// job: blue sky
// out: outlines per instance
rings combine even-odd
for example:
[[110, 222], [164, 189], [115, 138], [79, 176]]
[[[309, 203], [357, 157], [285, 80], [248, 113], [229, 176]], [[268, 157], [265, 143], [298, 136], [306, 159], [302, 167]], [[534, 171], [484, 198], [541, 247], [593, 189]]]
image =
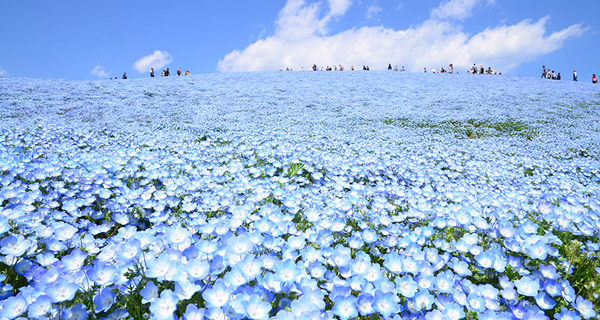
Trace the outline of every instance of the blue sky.
[[314, 63], [320, 66], [337, 64], [361, 66], [365, 63], [373, 69], [383, 69], [389, 64], [404, 66], [410, 71], [443, 67], [453, 62], [456, 70], [462, 72], [474, 63], [510, 74], [539, 77], [543, 63], [569, 79], [573, 69], [577, 69], [581, 80], [591, 78], [592, 73], [600, 74], [599, 52], [600, 46], [600, 1], [482, 0], [387, 0], [325, 0], [181, 1], [40, 1], [0, 1], [0, 23], [0, 75], [12, 77], [92, 79], [120, 76], [126, 71], [130, 78], [147, 77], [149, 67], [177, 69], [190, 70], [195, 74], [200, 73], [308, 68]]

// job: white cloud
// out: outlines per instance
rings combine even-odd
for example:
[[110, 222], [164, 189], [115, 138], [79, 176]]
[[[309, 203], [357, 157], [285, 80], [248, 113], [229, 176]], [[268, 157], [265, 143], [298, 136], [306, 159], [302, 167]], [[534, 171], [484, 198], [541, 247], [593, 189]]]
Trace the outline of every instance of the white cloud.
[[1, 67], [0, 68], [0, 77], [3, 77], [8, 75], [8, 72]]
[[[547, 16], [537, 21], [525, 20], [513, 25], [505, 25], [489, 28], [475, 34], [465, 33], [461, 27], [451, 20], [439, 18], [432, 11], [432, 17], [420, 24], [404, 30], [396, 30], [382, 26], [354, 28], [332, 35], [327, 35], [327, 25], [333, 14], [331, 8], [328, 12], [320, 2], [308, 2], [301, 0], [288, 0], [276, 23], [277, 28], [272, 36], [259, 40], [240, 51], [236, 50], [226, 55], [218, 64], [218, 69], [223, 72], [276, 70], [288, 67], [299, 70], [302, 65], [306, 70], [314, 64], [321, 66], [342, 64], [347, 67], [351, 65], [358, 67], [368, 65], [373, 69], [384, 69], [388, 63], [403, 65], [410, 71], [420, 71], [424, 68], [437, 68], [453, 63], [456, 71], [464, 71], [474, 63], [482, 64], [504, 72], [512, 70], [522, 63], [561, 48], [565, 40], [581, 36], [587, 29], [580, 24], [576, 24], [562, 30], [550, 33], [546, 30]], [[468, 0], [452, 0], [442, 4], [439, 8], [455, 3], [463, 3], [463, 11], [457, 10], [453, 11], [452, 17], [458, 19], [469, 14], [480, 1]], [[483, 0], [488, 5], [494, 1]], [[345, 12], [346, 8], [335, 13]]]
[[109, 77], [109, 73], [105, 70], [105, 68], [98, 64], [92, 69], [90, 73], [95, 76], [102, 78], [106, 78]]
[[168, 52], [164, 51], [156, 50], [151, 54], [143, 57], [134, 63], [134, 67], [138, 72], [143, 73], [149, 72], [150, 68], [160, 69], [172, 62], [172, 56]]
[[369, 19], [377, 15], [382, 9], [382, 8], [376, 5], [371, 5], [367, 10], [366, 15], [367, 19]]
[[447, 0], [431, 11], [431, 17], [437, 19], [441, 19], [452, 18], [456, 19], [461, 20], [465, 19], [471, 16], [474, 8], [479, 5], [490, 5], [495, 3], [495, 0]]

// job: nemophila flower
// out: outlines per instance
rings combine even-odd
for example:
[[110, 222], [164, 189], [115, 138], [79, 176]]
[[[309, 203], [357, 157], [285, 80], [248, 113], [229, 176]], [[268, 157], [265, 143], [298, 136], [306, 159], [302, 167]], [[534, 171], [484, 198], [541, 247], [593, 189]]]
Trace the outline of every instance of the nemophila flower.
[[351, 252], [350, 248], [348, 248], [342, 245], [337, 245], [333, 253], [330, 257], [330, 258], [333, 262], [334, 265], [338, 267], [342, 267], [347, 266], [349, 262], [352, 258], [351, 256]]
[[249, 319], [269, 319], [269, 313], [271, 309], [271, 305], [267, 302], [262, 300], [258, 295], [252, 295], [249, 300], [243, 303], [245, 308], [245, 313]]
[[576, 294], [574, 289], [570, 284], [568, 280], [562, 280], [561, 283], [562, 291], [561, 289], [561, 294], [564, 299], [569, 302], [575, 302], [576, 298]]
[[72, 320], [83, 320], [87, 319], [88, 315], [85, 305], [81, 303], [79, 303], [70, 308], [64, 309], [61, 315], [61, 319]]
[[75, 296], [75, 294], [79, 289], [77, 285], [65, 279], [60, 280], [53, 283], [53, 284], [46, 288], [45, 292], [53, 301], [53, 302], [57, 303], [70, 300]]
[[102, 320], [119, 320], [126, 319], [129, 315], [127, 310], [125, 309], [119, 309], [115, 311], [103, 318], [100, 319]]
[[562, 307], [561, 306], [560, 312], [554, 314], [555, 319], [560, 320], [580, 320], [581, 318], [577, 311], [571, 310], [566, 309], [568, 308]]
[[108, 288], [104, 288], [100, 293], [95, 296], [93, 301], [95, 306], [95, 311], [96, 313], [108, 311], [115, 301], [115, 299], [116, 295]]
[[504, 299], [509, 300], [513, 300], [517, 298], [517, 291], [513, 288], [515, 287], [508, 287], [501, 290], [500, 293]]
[[378, 238], [377, 234], [374, 230], [370, 229], [364, 229], [362, 235], [362, 239], [368, 244], [375, 242]]
[[581, 315], [584, 319], [589, 319], [595, 317], [596, 317], [597, 314], [591, 301], [587, 300], [581, 296], [578, 296], [576, 300], [575, 306], [577, 310]]
[[158, 296], [158, 288], [154, 282], [152, 281], [148, 281], [145, 286], [140, 292], [140, 294], [142, 297], [142, 302], [143, 304], [154, 301]]
[[95, 282], [98, 286], [103, 286], [111, 284], [114, 280], [117, 274], [117, 268], [113, 265], [111, 265], [99, 262], [94, 265], [94, 267], [88, 274], [91, 280]]
[[294, 262], [293, 260], [286, 260], [286, 261], [279, 263], [274, 266], [275, 275], [275, 279], [277, 279], [282, 282], [287, 283], [292, 283], [295, 279], [300, 273], [300, 270]]
[[253, 244], [250, 240], [248, 236], [244, 235], [239, 235], [241, 236], [234, 237], [230, 237], [227, 241], [227, 246], [228, 250], [232, 252], [234, 254], [242, 254], [247, 252], [251, 250], [253, 246]]
[[188, 262], [184, 269], [192, 280], [201, 280], [205, 278], [209, 273], [210, 269], [210, 265], [208, 261], [201, 259], [196, 259], [188, 261]]
[[471, 270], [469, 269], [469, 265], [464, 261], [460, 260], [462, 261], [455, 261], [453, 268], [454, 272], [461, 276], [471, 276], [472, 274]]
[[177, 303], [179, 300], [175, 294], [170, 290], [167, 289], [162, 291], [159, 298], [152, 301], [150, 305], [150, 311], [154, 319], [174, 319], [174, 312], [176, 311]]
[[75, 271], [81, 268], [88, 254], [78, 248], [76, 248], [69, 254], [65, 256], [61, 259], [61, 261], [66, 270], [71, 271]]
[[179, 226], [174, 227], [168, 228], [166, 232], [167, 238], [171, 243], [178, 244], [184, 243], [191, 236], [191, 232], [187, 229]]
[[537, 304], [541, 309], [545, 310], [549, 310], [553, 308], [556, 304], [556, 303], [546, 292], [542, 291], [535, 297], [535, 299]]
[[237, 267], [238, 266], [234, 267], [224, 275], [223, 280], [233, 287], [238, 287], [248, 282], [248, 280], [245, 276], [243, 272]]
[[220, 279], [215, 282], [213, 286], [205, 290], [202, 294], [202, 296], [206, 302], [209, 308], [219, 308], [225, 305], [229, 300], [233, 289], [227, 286], [223, 280]]
[[401, 278], [396, 278], [395, 282], [396, 286], [396, 289], [398, 293], [407, 298], [413, 298], [418, 289], [418, 285], [417, 282], [415, 282], [411, 276], [407, 274]]
[[51, 314], [52, 308], [52, 302], [51, 298], [45, 295], [43, 295], [36, 298], [32, 303], [28, 305], [27, 310], [27, 314], [29, 318], [37, 319], [44, 318]]
[[484, 299], [480, 296], [476, 294], [469, 294], [467, 297], [467, 305], [466, 305], [469, 310], [477, 312], [483, 312], [486, 308]]
[[21, 295], [16, 295], [18, 296], [9, 297], [1, 301], [0, 302], [0, 317], [9, 319], [13, 319], [19, 316], [24, 313], [27, 309], [28, 304], [25, 298]]
[[357, 303], [357, 308], [358, 310], [362, 316], [366, 316], [371, 314], [375, 312], [374, 303], [375, 299], [374, 296], [368, 293], [362, 293], [358, 296]]
[[333, 308], [332, 310], [335, 315], [339, 316], [341, 320], [346, 320], [350, 318], [358, 316], [358, 311], [356, 307], [356, 298], [352, 296], [337, 296], [335, 299]]
[[435, 289], [442, 293], [451, 293], [453, 290], [453, 283], [454, 285], [453, 275], [451, 271], [447, 270], [447, 271], [439, 273], [435, 278]]
[[539, 239], [535, 242], [531, 241], [526, 241], [524, 245], [524, 252], [531, 258], [535, 259], [546, 260], [548, 253], [551, 248], [545, 241]]
[[462, 306], [452, 303], [448, 304], [444, 304], [443, 309], [443, 315], [452, 320], [456, 320], [464, 318], [465, 316], [464, 308]]
[[540, 284], [539, 279], [532, 277], [525, 276], [520, 279], [514, 281], [518, 293], [525, 296], [534, 297], [537, 295], [540, 288]]
[[71, 240], [76, 232], [77, 232], [77, 228], [76, 228], [69, 224], [64, 223], [60, 223], [54, 230], [54, 235], [57, 240], [64, 241]]
[[153, 278], [157, 278], [162, 279], [171, 269], [175, 267], [175, 263], [171, 260], [167, 254], [161, 254], [158, 258], [148, 259], [146, 263], [148, 269], [146, 272], [146, 276]]
[[186, 320], [203, 320], [205, 315], [205, 309], [203, 308], [198, 308], [195, 304], [191, 303], [189, 303], [186, 308], [185, 312], [183, 315], [183, 319]]
[[33, 241], [25, 238], [22, 235], [18, 234], [16, 235], [10, 235], [0, 240], [0, 253], [7, 255], [18, 257], [24, 254], [34, 245]]
[[397, 274], [399, 274], [403, 272], [403, 261], [402, 256], [394, 252], [387, 254], [383, 257], [384, 261], [383, 266], [387, 268], [390, 272]]
[[202, 287], [192, 282], [188, 281], [179, 281], [175, 282], [175, 290], [174, 292], [180, 300], [184, 300], [191, 299], [194, 294], [202, 289]]
[[374, 302], [374, 306], [375, 310], [385, 317], [387, 317], [394, 313], [400, 312], [399, 305], [400, 300], [395, 292], [383, 292], [378, 289], [375, 293]]

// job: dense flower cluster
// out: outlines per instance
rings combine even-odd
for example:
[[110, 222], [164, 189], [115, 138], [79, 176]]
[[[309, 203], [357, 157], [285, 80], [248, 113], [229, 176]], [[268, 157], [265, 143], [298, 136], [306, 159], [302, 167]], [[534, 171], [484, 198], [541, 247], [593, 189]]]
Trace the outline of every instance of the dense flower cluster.
[[375, 73], [365, 74], [278, 73], [228, 74], [166, 79], [82, 82], [53, 80], [0, 79], [0, 271], [0, 318], [123, 319], [380, 319], [590, 319], [597, 316], [600, 237], [600, 95], [590, 86], [567, 83], [551, 84], [529, 79]]

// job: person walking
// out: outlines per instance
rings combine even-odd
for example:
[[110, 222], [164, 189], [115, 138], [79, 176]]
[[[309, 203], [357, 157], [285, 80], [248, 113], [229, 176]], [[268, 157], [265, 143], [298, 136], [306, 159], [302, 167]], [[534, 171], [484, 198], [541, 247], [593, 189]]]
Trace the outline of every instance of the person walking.
[[179, 67], [177, 71], [177, 75], [180, 76], [181, 74], [181, 68]]
[[541, 78], [546, 78], [546, 74], [547, 74], [545, 65], [541, 66], [543, 67], [543, 72]]
[[573, 81], [578, 81], [577, 78], [577, 74], [576, 70], [573, 70]]
[[150, 77], [154, 77], [154, 70], [152, 67], [150, 70]]

